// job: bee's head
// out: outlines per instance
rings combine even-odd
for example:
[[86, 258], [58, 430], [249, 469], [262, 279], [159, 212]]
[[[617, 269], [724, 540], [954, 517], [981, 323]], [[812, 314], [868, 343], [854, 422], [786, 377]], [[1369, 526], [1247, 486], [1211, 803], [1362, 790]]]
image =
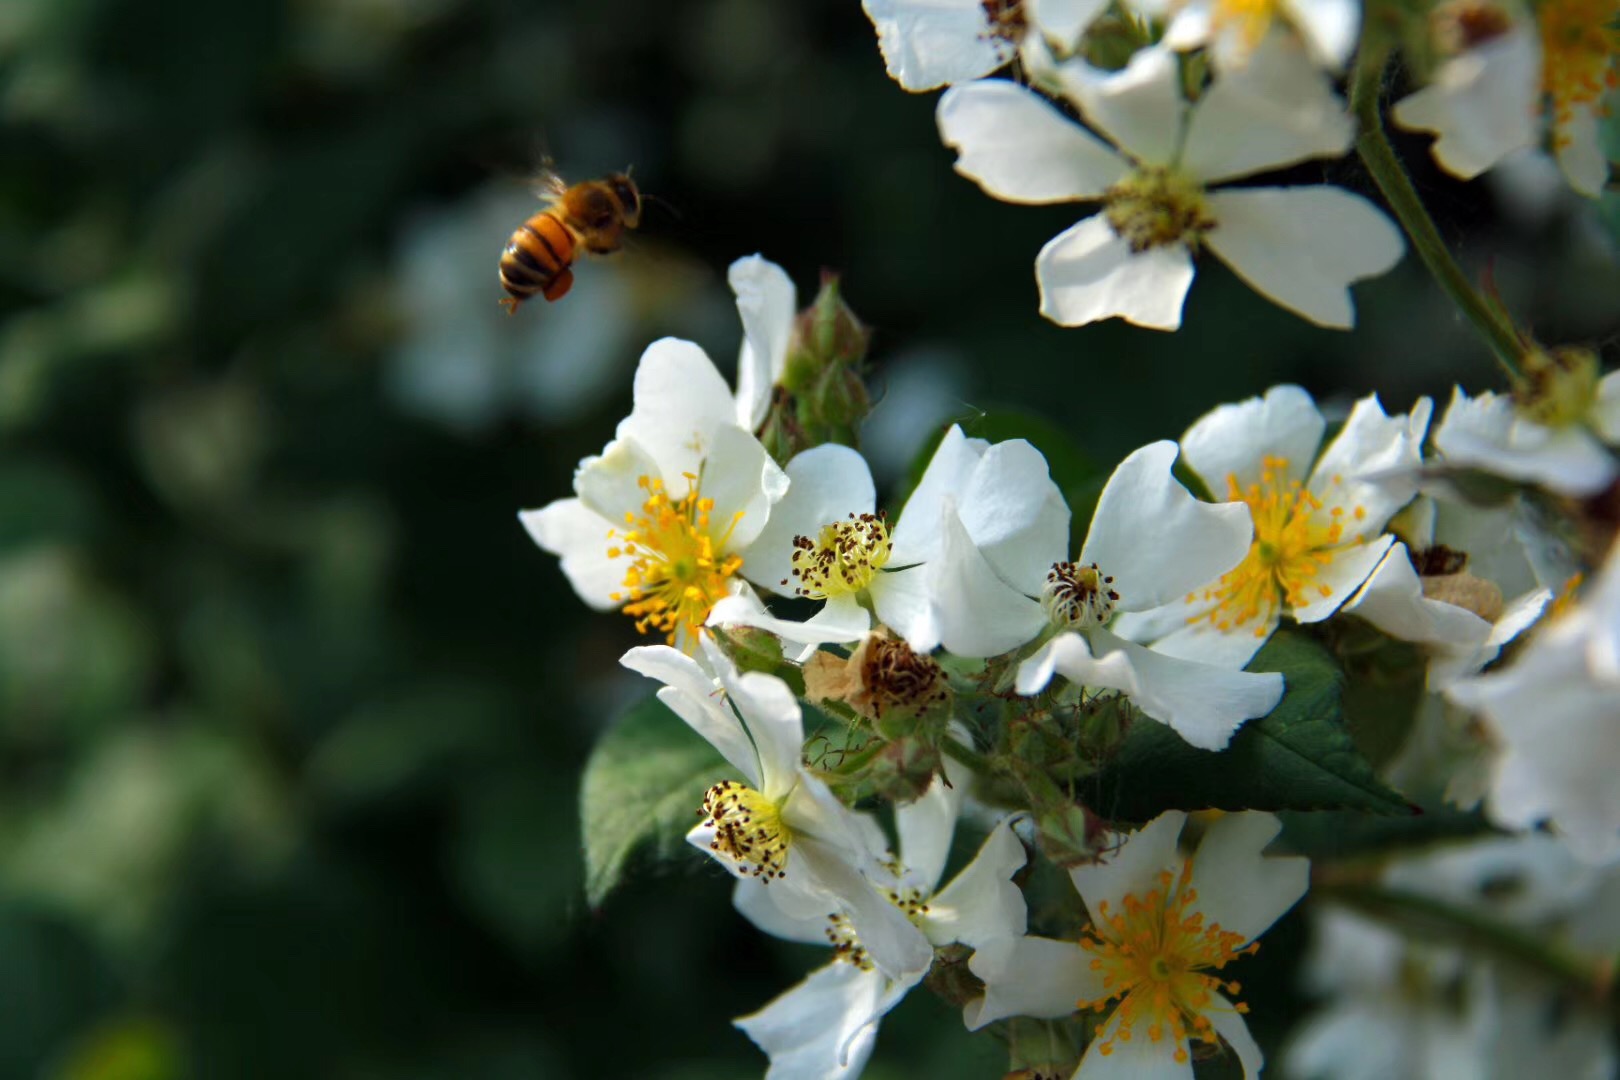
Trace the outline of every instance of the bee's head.
[[633, 228], [638, 227], [641, 210], [641, 196], [637, 186], [628, 173], [615, 173], [606, 178], [605, 183], [619, 201], [623, 209], [626, 226]]

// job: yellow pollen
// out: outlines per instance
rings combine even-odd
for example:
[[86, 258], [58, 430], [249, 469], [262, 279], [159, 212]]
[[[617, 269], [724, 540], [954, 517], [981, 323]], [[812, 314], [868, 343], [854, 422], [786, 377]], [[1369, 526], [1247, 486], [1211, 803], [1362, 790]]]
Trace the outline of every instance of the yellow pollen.
[[1189, 911], [1198, 896], [1190, 886], [1193, 863], [1189, 858], [1177, 875], [1167, 869], [1159, 874], [1157, 886], [1142, 896], [1127, 893], [1118, 912], [1103, 903], [1080, 946], [1092, 956], [1090, 967], [1101, 974], [1105, 993], [1100, 998], [1078, 1000], [1076, 1008], [1102, 1011], [1117, 998], [1118, 1027], [1097, 1049], [1105, 1056], [1113, 1052], [1113, 1041], [1130, 1042], [1139, 1029], [1155, 1044], [1170, 1038], [1177, 1062], [1188, 1062], [1188, 1039], [1216, 1045], [1218, 1039], [1207, 1013], [1227, 1006], [1216, 1000], [1216, 993], [1237, 994], [1241, 985], [1208, 972], [1222, 970], [1230, 961], [1258, 950], [1258, 943], [1247, 943], [1241, 934], [1222, 930], [1218, 923], [1205, 925], [1203, 914]]
[[1212, 13], [1212, 27], [1215, 37], [1223, 36], [1229, 32], [1236, 38], [1240, 53], [1246, 56], [1257, 47], [1268, 31], [1276, 14], [1276, 0], [1216, 0]]
[[[1568, 144], [1568, 136], [1560, 130], [1572, 120], [1577, 106], [1596, 106], [1602, 96], [1620, 84], [1620, 69], [1616, 62], [1620, 52], [1620, 8], [1617, 0], [1542, 0], [1536, 8], [1543, 53], [1543, 90], [1550, 102], [1555, 127], [1554, 142], [1560, 147]], [[1607, 115], [1606, 110], [1599, 108], [1600, 115]]]
[[[1243, 489], [1234, 476], [1229, 476], [1227, 500], [1246, 503], [1251, 511], [1255, 534], [1246, 558], [1211, 587], [1187, 597], [1188, 603], [1214, 603], [1210, 610], [1188, 621], [1207, 621], [1223, 633], [1252, 624], [1255, 636], [1265, 636], [1273, 616], [1286, 607], [1298, 607], [1332, 595], [1332, 588], [1317, 578], [1343, 550], [1363, 542], [1359, 535], [1346, 539], [1344, 520], [1348, 516], [1359, 522], [1365, 519], [1365, 510], [1357, 505], [1347, 516], [1342, 506], [1329, 507], [1298, 480], [1287, 480], [1288, 460], [1268, 455], [1263, 461], [1260, 482]], [[1334, 475], [1330, 484], [1337, 487], [1343, 479]]]
[[1217, 225], [1207, 212], [1201, 185], [1176, 171], [1161, 167], [1145, 167], [1108, 188], [1104, 195], [1104, 216], [1116, 235], [1127, 242], [1133, 252], [1140, 253], [1153, 249], [1183, 244], [1196, 252], [1205, 234]]
[[[858, 593], [868, 588], [877, 573], [887, 564], [892, 550], [892, 542], [884, 514], [851, 514], [848, 519], [823, 526], [814, 541], [804, 536], [794, 537], [791, 559], [792, 575], [800, 581], [795, 590], [797, 595], [817, 600]], [[780, 583], [786, 587], [788, 578]]]
[[756, 789], [735, 781], [723, 781], [708, 789], [699, 812], [704, 824], [716, 830], [710, 849], [736, 862], [743, 871], [767, 882], [784, 875], [792, 833], [781, 818], [779, 808]]
[[639, 632], [662, 632], [667, 642], [674, 645], [679, 629], [687, 629], [689, 646], [706, 620], [714, 603], [728, 594], [728, 580], [742, 568], [742, 557], [722, 552], [743, 513], [737, 511], [717, 534], [710, 523], [714, 500], [702, 497], [698, 477], [688, 474], [689, 494], [672, 500], [659, 479], [642, 476], [637, 483], [647, 494], [640, 516], [626, 512], [624, 529], [609, 531], [608, 558], [631, 560], [622, 582], [625, 591], [611, 595], [633, 619]]

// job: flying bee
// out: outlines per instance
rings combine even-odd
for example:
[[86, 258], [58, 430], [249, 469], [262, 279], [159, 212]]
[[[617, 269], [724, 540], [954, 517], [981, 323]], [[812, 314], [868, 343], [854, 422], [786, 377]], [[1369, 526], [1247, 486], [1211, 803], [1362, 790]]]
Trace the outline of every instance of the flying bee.
[[547, 205], [514, 231], [499, 261], [499, 279], [508, 296], [500, 301], [512, 315], [520, 303], [538, 293], [552, 302], [568, 293], [573, 283], [572, 267], [580, 250], [596, 255], [610, 254], [621, 249], [625, 231], [639, 226], [642, 204], [641, 193], [628, 173], [613, 173], [602, 179], [569, 185], [548, 169], [541, 174], [540, 186]]

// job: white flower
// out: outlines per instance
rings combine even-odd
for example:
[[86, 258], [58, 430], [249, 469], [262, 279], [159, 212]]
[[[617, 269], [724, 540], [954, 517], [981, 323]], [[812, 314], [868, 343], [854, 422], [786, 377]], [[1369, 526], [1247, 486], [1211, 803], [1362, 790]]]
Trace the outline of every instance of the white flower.
[[1386, 416], [1375, 395], [1357, 402], [1339, 434], [1318, 454], [1326, 423], [1306, 391], [1286, 384], [1240, 403], [1220, 406], [1196, 422], [1181, 439], [1182, 459], [1216, 498], [1247, 505], [1254, 520], [1253, 542], [1241, 564], [1157, 610], [1123, 620], [1119, 632], [1171, 656], [1242, 668], [1262, 646], [1286, 614], [1302, 624], [1328, 619], [1364, 583], [1395, 540], [1383, 531], [1386, 521], [1415, 495], [1419, 453], [1431, 407], [1421, 398], [1410, 416]]
[[1269, 35], [1285, 34], [1282, 22], [1297, 33], [1313, 63], [1333, 71], [1341, 70], [1357, 43], [1361, 19], [1360, 0], [1190, 0], [1175, 7], [1163, 40], [1178, 51], [1207, 46], [1218, 70], [1228, 71], [1245, 67]]
[[1549, 128], [1555, 157], [1571, 188], [1594, 199], [1601, 194], [1610, 172], [1601, 141], [1600, 121], [1605, 112], [1604, 96], [1615, 86], [1620, 35], [1612, 23], [1614, 12], [1611, 0], [1547, 0], [1534, 6], [1534, 18], [1523, 17], [1507, 6], [1482, 5], [1443, 24], [1453, 53], [1437, 70], [1430, 84], [1396, 104], [1391, 115], [1403, 127], [1436, 133], [1433, 153], [1440, 166], [1467, 180], [1491, 168], [1515, 152], [1537, 145]]
[[1040, 622], [1003, 618], [1010, 605], [1027, 615], [1028, 603], [1014, 589], [1036, 594], [1050, 559], [1042, 563], [1043, 553], [1064, 548], [1070, 515], [1040, 453], [1022, 439], [995, 444], [969, 438], [954, 424], [946, 433], [894, 527], [875, 512], [875, 488], [864, 458], [848, 448], [828, 444], [798, 455], [787, 465], [792, 487], [753, 546], [751, 578], [767, 590], [826, 601], [820, 613], [803, 624], [777, 619], [749, 596], [717, 605], [713, 621], [762, 627], [796, 643], [847, 642], [864, 636], [871, 625], [866, 604], [916, 651], [925, 653], [941, 645], [956, 655], [982, 657], [1006, 652], [1031, 638]]
[[785, 682], [762, 672], [739, 673], [710, 637], [700, 641], [716, 677], [681, 650], [659, 645], [634, 648], [622, 657], [624, 666], [665, 684], [657, 697], [706, 740], [743, 776], [743, 782], [721, 781], [704, 796], [703, 820], [688, 833], [688, 841], [720, 862], [738, 879], [762, 882], [782, 911], [798, 918], [824, 917], [830, 906], [845, 913], [850, 926], [876, 967], [897, 978], [927, 969], [932, 954], [927, 942], [867, 876], [881, 862], [882, 834], [873, 821], [846, 808], [802, 763], [803, 730], [800, 706]]
[[1526, 829], [1548, 821], [1579, 857], [1602, 864], [1620, 858], [1620, 548], [1616, 546], [1589, 592], [1571, 609], [1545, 620], [1526, 646], [1504, 666], [1449, 688], [1450, 699], [1477, 712], [1500, 749], [1486, 805], [1491, 820], [1507, 828]]
[[1266, 858], [1261, 853], [1281, 828], [1273, 815], [1251, 812], [1224, 815], [1211, 825], [1194, 856], [1181, 856], [1176, 845], [1187, 815], [1171, 811], [1123, 838], [1106, 862], [1069, 871], [1092, 921], [1079, 943], [1032, 936], [996, 941], [979, 948], [968, 964], [986, 985], [985, 997], [966, 1006], [965, 1019], [970, 1030], [1010, 1016], [1062, 1018], [1082, 1008], [1108, 1013], [1082, 1060], [1075, 1080], [1108, 1076], [1192, 1077], [1192, 1043], [1228, 1046], [1236, 1054], [1248, 1080], [1258, 1076], [1263, 1058], [1240, 1015], [1244, 1010], [1225, 996], [1240, 989], [1221, 973], [1228, 963], [1259, 948], [1254, 941], [1297, 901], [1307, 889], [1308, 863], [1302, 858]]
[[1469, 467], [1538, 485], [1564, 495], [1590, 495], [1610, 484], [1618, 473], [1615, 457], [1603, 444], [1620, 445], [1620, 372], [1612, 372], [1597, 381], [1585, 415], [1570, 417], [1566, 423], [1551, 427], [1524, 414], [1510, 395], [1487, 393], [1471, 398], [1458, 386], [1434, 436], [1435, 446], [1447, 464]]
[[1368, 201], [1332, 186], [1209, 188], [1213, 185], [1314, 158], [1342, 155], [1354, 139], [1352, 124], [1325, 78], [1302, 54], [1281, 43], [1259, 49], [1242, 76], [1222, 76], [1191, 106], [1181, 96], [1176, 55], [1164, 48], [1140, 50], [1120, 73], [1101, 72], [1076, 59], [1052, 66], [1047, 74], [1114, 146], [1070, 121], [1033, 91], [1008, 81], [986, 80], [951, 88], [937, 108], [942, 139], [960, 152], [955, 168], [996, 198], [1023, 203], [1099, 200], [1103, 209], [1050, 240], [1036, 260], [1043, 314], [1062, 325], [1080, 325], [1115, 316], [1152, 329], [1176, 329], [1194, 273], [1193, 254], [1206, 246], [1258, 291], [1319, 325], [1348, 329], [1354, 322], [1349, 283], [1390, 269], [1402, 255], [1405, 244], [1394, 224]]
[[561, 558], [563, 570], [582, 600], [602, 610], [620, 608], [637, 619], [638, 628], [663, 634], [668, 642], [689, 645], [716, 601], [743, 586], [737, 576], [746, 563], [749, 546], [766, 526], [772, 507], [787, 491], [788, 478], [749, 431], [736, 423], [739, 404], [708, 357], [693, 343], [667, 338], [653, 343], [643, 354], [635, 376], [633, 408], [601, 455], [583, 460], [573, 479], [576, 496], [519, 515], [536, 544]]
[[757, 432], [767, 415], [774, 388], [782, 376], [797, 309], [797, 294], [791, 280], [781, 267], [757, 254], [735, 260], [728, 269], [728, 282], [734, 294], [745, 334], [738, 361], [736, 402], [738, 425], [751, 432]]
[[[1392, 637], [1422, 645], [1429, 654], [1428, 687], [1436, 692], [1465, 676], [1475, 674], [1496, 658], [1501, 649], [1533, 623], [1553, 596], [1549, 588], [1536, 584], [1522, 547], [1514, 541], [1514, 522], [1511, 509], [1478, 509], [1458, 502], [1441, 505], [1424, 495], [1403, 513], [1405, 543], [1394, 543], [1344, 611], [1364, 618]], [[1441, 540], [1437, 522], [1443, 513], [1447, 522], [1470, 522], [1452, 526], [1450, 540], [1460, 531], [1499, 551], [1489, 550]], [[1492, 566], [1504, 568], [1503, 581], [1492, 579]], [[1504, 586], [1523, 589], [1509, 601]]]
[[1016, 687], [1021, 694], [1036, 694], [1058, 673], [1079, 686], [1120, 691], [1149, 717], [1173, 727], [1190, 745], [1221, 750], [1242, 721], [1268, 713], [1279, 701], [1284, 689], [1282, 675], [1253, 673], [1167, 656], [1111, 632], [1110, 620], [1158, 607], [1241, 562], [1254, 535], [1247, 506], [1204, 503], [1185, 489], [1171, 474], [1178, 448], [1166, 440], [1135, 451], [1115, 470], [1102, 492], [1078, 558], [1070, 563], [1063, 548], [1037, 552], [1035, 567], [1047, 566], [1041, 605], [1021, 602], [1003, 614], [987, 605], [983, 618], [1016, 616], [1020, 626], [1054, 625], [1061, 631], [1019, 666]]
[[[734, 896], [737, 909], [764, 931], [789, 940], [834, 945], [835, 959], [755, 1013], [735, 1021], [770, 1057], [769, 1080], [842, 1080], [859, 1074], [875, 1042], [878, 1022], [922, 979], [923, 969], [893, 978], [874, 966], [846, 917], [793, 918], [775, 904], [773, 888], [748, 879], [737, 883]], [[989, 940], [1025, 933], [1025, 907], [1021, 892], [1009, 879], [1026, 862], [1025, 850], [1005, 819], [994, 827], [974, 859], [942, 890], [939, 886], [967, 776], [958, 776], [953, 787], [938, 777], [920, 800], [896, 808], [901, 858], [883, 882], [884, 891], [933, 947], [959, 942], [976, 947]]]
[[907, 91], [922, 92], [988, 75], [1013, 59], [1024, 30], [1023, 13], [1015, 0], [863, 0], [863, 7], [876, 30], [888, 73]]

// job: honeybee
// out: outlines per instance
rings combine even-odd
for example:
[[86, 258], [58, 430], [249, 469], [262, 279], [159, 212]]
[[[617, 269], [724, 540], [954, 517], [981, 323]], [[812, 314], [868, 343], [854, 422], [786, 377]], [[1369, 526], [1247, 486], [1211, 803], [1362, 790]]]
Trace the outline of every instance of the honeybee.
[[572, 267], [581, 248], [594, 255], [608, 254], [620, 250], [625, 231], [639, 226], [642, 201], [640, 192], [628, 173], [614, 173], [602, 179], [569, 185], [548, 169], [541, 174], [540, 185], [547, 205], [515, 230], [499, 259], [499, 281], [509, 295], [499, 301], [513, 315], [519, 304], [538, 293], [552, 302], [568, 293], [573, 281]]

